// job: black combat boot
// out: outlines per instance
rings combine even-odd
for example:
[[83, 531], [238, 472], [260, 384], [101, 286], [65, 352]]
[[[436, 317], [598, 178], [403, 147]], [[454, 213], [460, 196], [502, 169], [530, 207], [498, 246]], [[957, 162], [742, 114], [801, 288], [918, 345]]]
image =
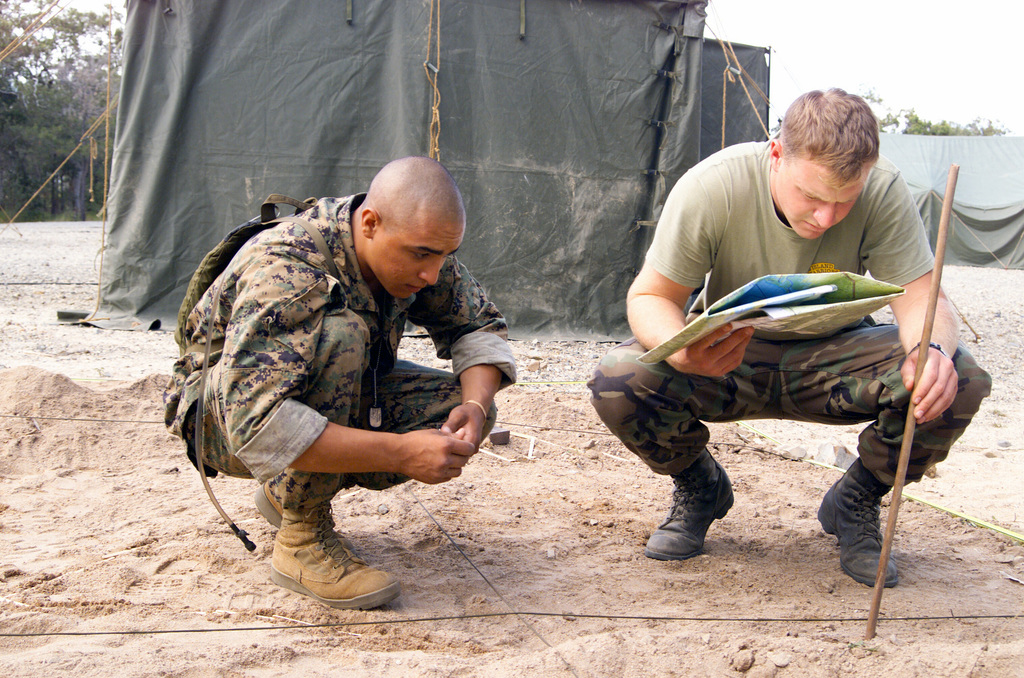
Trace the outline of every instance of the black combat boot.
[[684, 560], [695, 556], [701, 553], [707, 530], [713, 520], [723, 518], [732, 506], [734, 500], [731, 484], [725, 471], [705, 449], [689, 467], [673, 477], [675, 484], [673, 495], [673, 504], [666, 518], [649, 539], [644, 552], [647, 557], [662, 560]]
[[[818, 519], [825, 532], [838, 537], [840, 549], [840, 566], [855, 581], [874, 587], [882, 546], [882, 536], [879, 527], [880, 499], [892, 489], [880, 481], [864, 467], [858, 458], [826, 494], [818, 512]], [[896, 565], [890, 556], [886, 568], [884, 587], [893, 587], [899, 582]]]

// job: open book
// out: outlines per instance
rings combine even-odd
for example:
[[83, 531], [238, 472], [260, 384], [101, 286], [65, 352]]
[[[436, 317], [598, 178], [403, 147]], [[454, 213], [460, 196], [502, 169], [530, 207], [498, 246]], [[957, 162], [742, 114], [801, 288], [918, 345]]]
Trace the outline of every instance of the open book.
[[713, 304], [699, 316], [692, 320], [673, 337], [647, 352], [638, 359], [644, 363], [654, 363], [662, 360], [731, 321], [736, 326], [753, 325], [759, 330], [784, 333], [790, 335], [825, 336], [857, 322], [905, 292], [901, 287], [848, 272], [831, 273], [775, 275], [764, 276], [742, 286]]

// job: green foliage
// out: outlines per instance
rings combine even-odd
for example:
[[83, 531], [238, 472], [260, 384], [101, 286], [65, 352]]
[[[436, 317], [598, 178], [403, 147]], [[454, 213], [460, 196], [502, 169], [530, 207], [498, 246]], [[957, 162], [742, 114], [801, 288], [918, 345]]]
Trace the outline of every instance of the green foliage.
[[[0, 63], [0, 208], [0, 223], [15, 215], [56, 170], [56, 174], [17, 219], [21, 221], [70, 217], [82, 219], [99, 209], [102, 198], [104, 125], [91, 134], [101, 150], [92, 158], [93, 143], [88, 139], [75, 151], [89, 129], [106, 108], [108, 85], [108, 44], [110, 48], [111, 94], [117, 91], [120, 67], [121, 16], [115, 16], [116, 34], [108, 35], [109, 16], [67, 8], [55, 14], [50, 0], [3, 0], [0, 4], [0, 48], [6, 56]], [[94, 188], [95, 202], [89, 202], [91, 184]], [[33, 22], [45, 25], [33, 31]], [[8, 47], [21, 40], [21, 44], [9, 51]]]
[[913, 108], [903, 109], [895, 113], [889, 109], [875, 92], [873, 90], [861, 95], [867, 101], [884, 110], [883, 114], [879, 115], [880, 131], [887, 133], [938, 136], [1000, 136], [1008, 134], [1009, 130], [997, 121], [979, 117], [966, 124], [961, 124], [944, 120], [933, 122], [920, 117]]
[[1008, 130], [999, 123], [979, 117], [964, 125], [944, 120], [933, 122], [921, 118], [914, 109], [902, 109], [898, 114], [889, 113], [880, 120], [880, 127], [883, 132], [919, 135], [944, 136], [1001, 136], [1007, 134]]

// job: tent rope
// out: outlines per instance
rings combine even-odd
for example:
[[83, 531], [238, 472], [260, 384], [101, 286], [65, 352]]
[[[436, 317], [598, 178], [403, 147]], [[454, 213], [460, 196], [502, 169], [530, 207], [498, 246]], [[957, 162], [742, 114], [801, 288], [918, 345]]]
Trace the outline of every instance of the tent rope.
[[[716, 39], [721, 47], [726, 59], [726, 71], [730, 81], [734, 81], [731, 72], [735, 69], [741, 76], [739, 80], [752, 110], [755, 114], [766, 138], [770, 136], [767, 127], [761, 117], [760, 112], [755, 104], [745, 81], [749, 79], [752, 85], [765, 103], [770, 103], [767, 97], [739, 61], [730, 41], [724, 41], [716, 35]], [[722, 112], [723, 126], [723, 136], [722, 143], [724, 149], [725, 143], [724, 133], [725, 125], [725, 76], [723, 76], [723, 108]], [[730, 56], [735, 64], [734, 68], [730, 63]]]
[[721, 148], [724, 149], [726, 145], [726, 118], [727, 96], [727, 81], [735, 81], [728, 63], [723, 71], [722, 98], [721, 133]]
[[29, 38], [32, 34], [46, 26], [46, 24], [67, 8], [69, 4], [59, 8], [49, 16], [46, 16], [55, 6], [59, 4], [60, 0], [53, 0], [50, 5], [41, 10], [39, 14], [32, 20], [21, 35], [14, 38], [0, 53], [0, 63], [4, 60]]
[[[967, 225], [959, 215], [954, 211], [950, 216], [963, 226], [961, 233], [969, 233], [985, 251], [989, 253], [996, 262], [1005, 270], [1009, 270], [1012, 266], [1005, 262], [978, 237], [977, 233]], [[1024, 239], [1024, 232], [1022, 232], [1013, 249], [1008, 260], [1012, 263], [1021, 244]], [[942, 197], [936, 190], [932, 189], [930, 193], [941, 201]]]
[[[439, 152], [440, 120], [439, 110], [440, 100], [440, 94], [438, 86], [438, 77], [440, 66], [440, 0], [431, 0], [430, 17], [428, 29], [427, 56], [423, 64], [424, 70], [433, 92], [433, 96], [429, 129], [429, 157], [437, 161], [440, 161]], [[430, 61], [433, 48], [434, 60]]]
[[[725, 102], [726, 77], [730, 82], [736, 82], [730, 73], [738, 73], [740, 77], [740, 83], [743, 88], [751, 108], [754, 112], [766, 138], [770, 136], [765, 123], [761, 118], [760, 112], [755, 104], [745, 81], [749, 80], [756, 93], [766, 105], [771, 106], [771, 101], [755, 80], [741, 64], [732, 46], [731, 41], [723, 40], [711, 28], [706, 26], [719, 44], [725, 57], [727, 74], [723, 72], [723, 104], [722, 108], [723, 148], [725, 144], [724, 137], [726, 107]], [[735, 67], [730, 65], [730, 60], [735, 63]]]
[[[22, 34], [16, 37], [0, 51], [0, 64], [34, 33], [42, 28], [65, 9], [68, 5], [58, 9], [49, 16], [46, 16], [61, 0], [53, 0], [51, 4], [42, 9], [24, 30]], [[8, 223], [0, 232], [1, 233], [10, 228], [20, 236], [21, 232], [16, 227], [12, 225], [14, 220], [1, 205], [0, 209]]]
[[77, 145], [25, 203], [0, 231], [1, 234], [9, 228], [13, 227], [13, 223], [21, 214], [43, 190], [57, 174], [71, 159], [74, 155], [86, 142], [104, 119], [109, 116], [110, 108], [108, 104], [108, 108], [97, 118], [83, 135]]
[[98, 155], [98, 147], [94, 137], [90, 137], [89, 160], [89, 203], [95, 203], [94, 188], [95, 184], [94, 169], [93, 165]]
[[[113, 38], [113, 5], [110, 3], [108, 18], [107, 80], [106, 89], [107, 114], [104, 116], [105, 124], [104, 170], [103, 193], [100, 211], [102, 218], [100, 242], [95, 306], [91, 314], [80, 322], [87, 322], [95, 320], [101, 303], [103, 263], [105, 250], [105, 240], [107, 228], [107, 214], [109, 191], [110, 163], [110, 113], [116, 102], [112, 100], [111, 85]], [[90, 169], [93, 164], [90, 160]]]

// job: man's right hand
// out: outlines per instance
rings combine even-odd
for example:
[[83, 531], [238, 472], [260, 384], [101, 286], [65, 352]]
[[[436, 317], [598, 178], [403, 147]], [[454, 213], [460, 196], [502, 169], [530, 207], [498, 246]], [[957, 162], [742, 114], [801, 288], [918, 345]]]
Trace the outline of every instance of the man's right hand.
[[446, 482], [461, 475], [462, 469], [477, 450], [477, 446], [470, 442], [458, 439], [447, 433], [438, 430], [424, 429], [401, 434], [402, 453], [398, 461], [400, 473], [424, 483], [435, 484]]
[[[694, 288], [681, 285], [657, 272], [650, 263], [646, 263], [631, 286], [627, 298], [627, 313], [630, 326], [635, 336], [642, 346], [651, 349], [674, 335], [686, 324], [686, 307]], [[666, 359], [666, 364], [683, 373], [713, 377], [723, 376], [739, 366], [754, 331], [749, 326], [733, 330], [732, 324], [727, 324]]]
[[735, 369], [742, 363], [744, 354], [754, 332], [753, 327], [743, 327], [733, 330], [731, 324], [727, 324], [667, 358], [666, 363], [682, 373], [713, 377], [722, 376]]

